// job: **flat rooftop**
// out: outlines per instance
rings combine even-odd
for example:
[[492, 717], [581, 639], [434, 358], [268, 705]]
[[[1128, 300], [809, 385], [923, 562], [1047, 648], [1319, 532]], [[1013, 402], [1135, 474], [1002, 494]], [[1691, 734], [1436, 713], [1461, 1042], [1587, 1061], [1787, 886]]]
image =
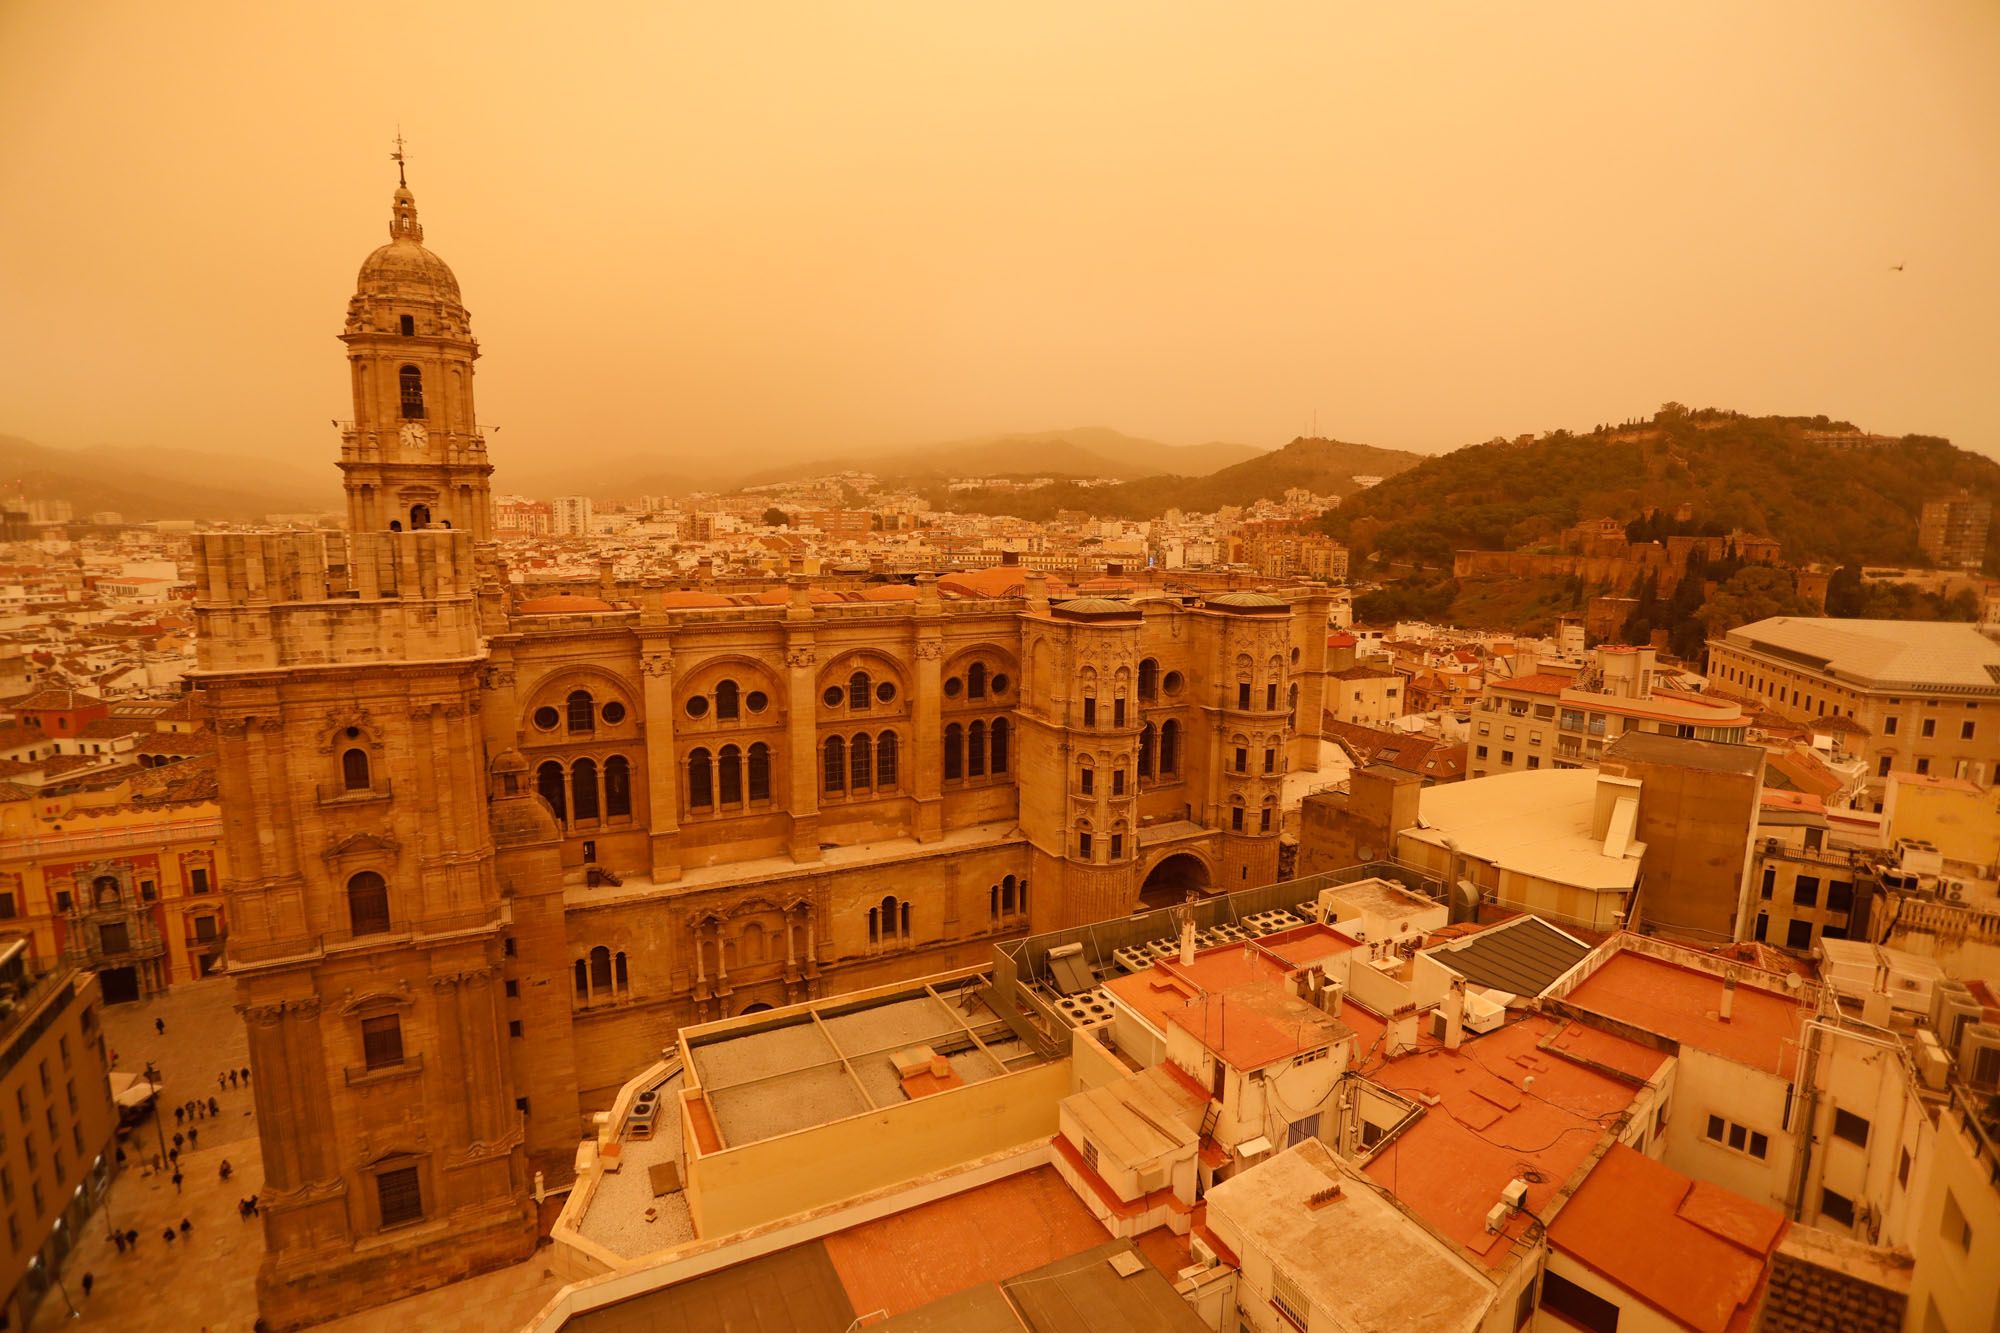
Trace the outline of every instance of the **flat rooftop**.
[[1765, 764], [1765, 752], [1762, 746], [1704, 740], [1646, 732], [1628, 731], [1605, 749], [1604, 758], [1674, 766], [1697, 771], [1753, 777]]
[[1591, 836], [1599, 771], [1581, 768], [1513, 772], [1423, 789], [1419, 798], [1419, 825], [1401, 833], [1443, 849], [1447, 838], [1457, 843], [1459, 852], [1506, 870], [1555, 883], [1600, 891], [1630, 891], [1637, 882], [1642, 860], [1636, 852], [1619, 858], [1605, 855], [1603, 839]]
[[[1366, 1165], [1366, 1174], [1457, 1245], [1463, 1257], [1492, 1271], [1504, 1268], [1532, 1223], [1527, 1212], [1542, 1216], [1579, 1166], [1615, 1129], [1614, 1118], [1629, 1107], [1666, 1055], [1602, 1032], [1592, 1034], [1588, 1057], [1625, 1073], [1624, 1079], [1578, 1061], [1559, 1040], [1579, 1025], [1536, 1014], [1484, 1035], [1468, 1034], [1458, 1052], [1435, 1046], [1394, 1060], [1372, 1074], [1374, 1082], [1428, 1106], [1423, 1115]], [[1515, 1177], [1528, 1180], [1526, 1213], [1514, 1213], [1497, 1233], [1487, 1231], [1486, 1217]]]
[[1679, 1043], [1786, 1079], [1792, 1076], [1800, 1033], [1808, 1012], [1800, 1000], [1742, 984], [1735, 989], [1731, 1021], [1723, 1022], [1718, 1014], [1724, 986], [1721, 977], [1622, 948], [1564, 998], [1569, 1004], [1672, 1039]]
[[[767, 1021], [685, 1029], [682, 1034], [699, 1090], [696, 1131], [711, 1151], [765, 1140], [1044, 1064], [1044, 1056], [1022, 1041], [977, 992], [986, 979], [972, 975], [945, 991], [924, 982], [888, 994], [858, 999], [835, 997], [773, 1013]], [[949, 1061], [949, 1074], [939, 1079], [926, 1073], [906, 1082], [891, 1057], [922, 1045]]]
[[1694, 1180], [1621, 1144], [1615, 1144], [1550, 1224], [1548, 1236], [1554, 1247], [1686, 1328], [1703, 1333], [1732, 1333], [1749, 1327], [1775, 1250], [1788, 1225], [1782, 1214], [1718, 1186]]
[[1473, 984], [1524, 997], [1536, 997], [1588, 955], [1592, 947], [1532, 915], [1522, 915], [1424, 950], [1429, 956]]
[[1881, 686], [1948, 687], [2000, 694], [2000, 645], [1988, 639], [1972, 624], [1952, 622], [1892, 621], [1794, 617], [1774, 617], [1731, 630], [1722, 639], [1732, 646], [1758, 651], [1863, 684]]
[[[1212, 1187], [1207, 1194], [1209, 1228], [1228, 1238], [1248, 1239], [1300, 1288], [1317, 1312], [1332, 1314], [1341, 1328], [1380, 1330], [1471, 1330], [1480, 1327], [1493, 1292], [1465, 1263], [1344, 1166], [1316, 1138], [1307, 1140]], [[1339, 1197], [1316, 1205], [1315, 1200], [1337, 1185]]]

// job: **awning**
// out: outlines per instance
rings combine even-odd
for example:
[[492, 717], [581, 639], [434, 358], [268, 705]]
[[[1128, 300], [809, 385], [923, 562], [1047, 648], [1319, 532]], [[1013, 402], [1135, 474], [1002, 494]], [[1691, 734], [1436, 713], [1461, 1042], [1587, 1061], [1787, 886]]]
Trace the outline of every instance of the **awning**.
[[136, 1075], [112, 1070], [108, 1076], [113, 1099], [122, 1108], [135, 1108], [147, 1105], [156, 1095], [159, 1088]]

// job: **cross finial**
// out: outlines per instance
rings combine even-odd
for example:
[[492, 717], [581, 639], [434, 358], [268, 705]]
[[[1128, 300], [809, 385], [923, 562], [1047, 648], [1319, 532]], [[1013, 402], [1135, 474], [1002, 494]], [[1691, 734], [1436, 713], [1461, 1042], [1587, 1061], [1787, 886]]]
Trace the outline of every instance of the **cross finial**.
[[394, 140], [397, 149], [391, 154], [392, 158], [398, 165], [400, 187], [407, 188], [407, 183], [405, 173], [405, 141], [398, 126], [398, 133]]

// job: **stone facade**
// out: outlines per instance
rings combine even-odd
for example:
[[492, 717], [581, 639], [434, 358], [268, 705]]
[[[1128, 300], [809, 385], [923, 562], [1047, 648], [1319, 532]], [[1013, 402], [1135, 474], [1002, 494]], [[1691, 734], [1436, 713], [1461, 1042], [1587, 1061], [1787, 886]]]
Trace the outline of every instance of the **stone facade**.
[[[588, 1119], [684, 1025], [985, 961], [992, 941], [1275, 878], [1279, 788], [1292, 762], [1311, 762], [1317, 739], [1292, 727], [1325, 707], [1326, 590], [1054, 601], [1036, 573], [998, 595], [952, 594], [951, 580], [890, 587], [794, 578], [756, 598], [610, 579], [554, 593], [513, 583], [489, 544], [490, 500], [471, 398], [472, 341], [454, 279], [420, 239], [407, 188], [396, 194], [391, 244], [368, 260], [343, 338], [355, 367], [355, 420], [342, 430], [350, 533], [204, 535], [198, 544], [199, 691], [217, 727], [231, 927], [228, 956], [250, 1032], [267, 1176], [263, 1316], [282, 1329], [522, 1258], [534, 1246], [531, 1176], [565, 1180]], [[424, 418], [409, 417], [414, 369]]]

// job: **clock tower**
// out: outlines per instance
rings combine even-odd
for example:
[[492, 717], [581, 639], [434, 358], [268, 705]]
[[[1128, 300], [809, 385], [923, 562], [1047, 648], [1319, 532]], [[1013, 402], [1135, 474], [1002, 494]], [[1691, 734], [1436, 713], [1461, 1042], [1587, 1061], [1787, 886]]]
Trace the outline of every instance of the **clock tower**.
[[490, 464], [474, 409], [473, 364], [480, 353], [451, 268], [423, 245], [423, 231], [398, 151], [399, 185], [393, 197], [388, 241], [363, 262], [341, 336], [348, 349], [354, 406], [352, 421], [342, 423], [341, 461], [351, 533], [452, 528], [470, 533], [476, 543], [491, 539]]

